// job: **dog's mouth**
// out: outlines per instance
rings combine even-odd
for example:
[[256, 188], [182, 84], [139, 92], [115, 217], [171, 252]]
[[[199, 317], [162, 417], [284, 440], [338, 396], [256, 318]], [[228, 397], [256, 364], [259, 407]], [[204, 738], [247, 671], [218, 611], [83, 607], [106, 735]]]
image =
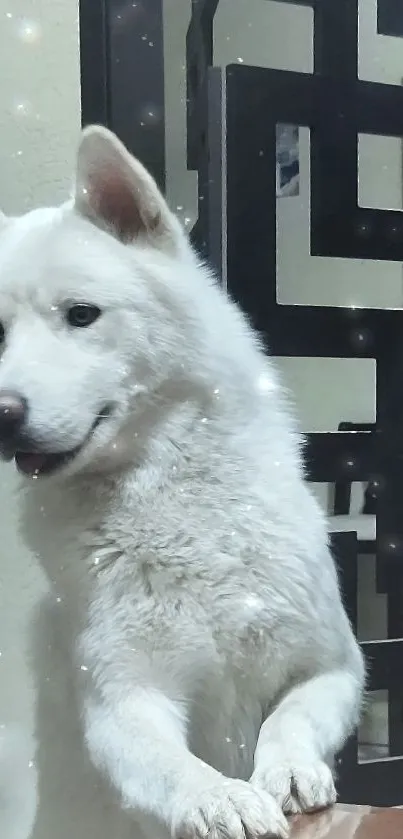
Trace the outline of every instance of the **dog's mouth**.
[[17, 449], [14, 455], [15, 464], [19, 472], [27, 477], [36, 478], [44, 476], [50, 476], [69, 464], [79, 455], [92, 438], [94, 433], [101, 423], [111, 415], [112, 409], [112, 405], [106, 405], [96, 418], [90, 430], [82, 442], [77, 446], [67, 451], [55, 452], [45, 452], [38, 450], [29, 451], [28, 447], [23, 449]]
[[34, 478], [45, 475], [50, 475], [61, 468], [74, 459], [81, 449], [81, 445], [79, 447], [68, 452], [48, 454], [44, 454], [33, 452], [29, 452], [17, 451], [14, 458], [18, 471], [25, 476]]

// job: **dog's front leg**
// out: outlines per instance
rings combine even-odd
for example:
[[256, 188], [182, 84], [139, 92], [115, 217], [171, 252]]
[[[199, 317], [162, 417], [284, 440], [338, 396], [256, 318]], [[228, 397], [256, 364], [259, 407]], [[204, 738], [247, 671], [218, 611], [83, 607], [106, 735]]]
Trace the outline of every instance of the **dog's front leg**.
[[336, 795], [332, 771], [334, 757], [358, 720], [362, 685], [362, 673], [358, 664], [357, 671], [339, 670], [321, 674], [290, 690], [262, 725], [255, 753], [255, 766], [251, 782], [256, 787], [272, 794], [285, 812], [301, 812], [320, 809], [335, 802]]
[[249, 783], [226, 778], [196, 757], [188, 750], [186, 740], [186, 721], [179, 705], [156, 689], [141, 688], [105, 701], [88, 700], [85, 704], [85, 730], [87, 743], [94, 764], [108, 776], [120, 794], [124, 805], [133, 812], [133, 818], [144, 824], [145, 819], [152, 823], [156, 821], [170, 835], [179, 839], [204, 839], [210, 831], [219, 839], [243, 839], [245, 833], [253, 839], [270, 836], [283, 837], [288, 836], [288, 826], [280, 808], [271, 796], [262, 790], [254, 789]]

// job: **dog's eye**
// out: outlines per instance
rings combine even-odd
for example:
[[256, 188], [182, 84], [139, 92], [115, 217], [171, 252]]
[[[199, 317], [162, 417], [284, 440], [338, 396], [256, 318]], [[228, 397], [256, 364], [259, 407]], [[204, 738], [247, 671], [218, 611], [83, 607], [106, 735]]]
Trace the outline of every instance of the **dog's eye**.
[[83, 328], [89, 326], [97, 320], [101, 313], [101, 311], [97, 306], [83, 303], [79, 303], [74, 305], [73, 305], [68, 309], [66, 314], [67, 320], [70, 326]]
[[0, 323], [0, 345], [4, 343], [5, 339], [5, 330], [3, 324]]

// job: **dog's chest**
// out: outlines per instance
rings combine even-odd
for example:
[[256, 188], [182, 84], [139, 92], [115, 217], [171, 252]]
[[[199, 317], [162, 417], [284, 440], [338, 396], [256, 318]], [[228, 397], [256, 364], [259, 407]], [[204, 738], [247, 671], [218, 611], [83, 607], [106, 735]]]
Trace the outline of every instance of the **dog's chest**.
[[[99, 584], [105, 594], [109, 591], [115, 607], [124, 600], [133, 621], [148, 626], [153, 624], [152, 615], [158, 625], [188, 622], [198, 627], [199, 636], [205, 627], [222, 653], [229, 647], [248, 656], [260, 647], [279, 619], [270, 606], [270, 591], [262, 589], [261, 580], [256, 581], [251, 568], [246, 569], [228, 550], [218, 550], [213, 534], [205, 534], [195, 527], [197, 538], [189, 539], [186, 531], [178, 532], [178, 527], [154, 528], [155, 513], [140, 517], [134, 513], [123, 513], [112, 520], [102, 520], [101, 500], [65, 493], [61, 501], [49, 493], [27, 492], [22, 509], [22, 522], [26, 541], [40, 558], [44, 569], [60, 594], [72, 600], [87, 602], [92, 590]], [[167, 520], [167, 516], [161, 509], [159, 518]]]
[[[231, 556], [220, 558], [220, 573], [213, 556], [211, 564], [191, 561], [198, 554], [194, 547], [190, 548], [188, 563], [175, 560], [175, 553], [167, 563], [165, 553], [149, 539], [133, 540], [128, 556], [105, 552], [105, 545], [88, 547], [80, 536], [84, 520], [87, 528], [91, 512], [87, 505], [65, 504], [62, 511], [49, 500], [45, 505], [31, 496], [25, 508], [26, 535], [37, 553], [65, 606], [68, 624], [76, 631], [82, 631], [88, 621], [88, 607], [93, 609], [88, 647], [112, 662], [129, 689], [145, 671], [152, 682], [174, 698], [183, 699], [188, 703], [191, 746], [195, 753], [228, 775], [248, 776], [264, 707], [276, 695], [284, 678], [284, 650], [278, 620], [271, 607], [270, 592], [255, 585], [253, 575], [232, 564]], [[82, 661], [85, 679], [90, 676], [92, 662], [85, 660], [85, 643]]]

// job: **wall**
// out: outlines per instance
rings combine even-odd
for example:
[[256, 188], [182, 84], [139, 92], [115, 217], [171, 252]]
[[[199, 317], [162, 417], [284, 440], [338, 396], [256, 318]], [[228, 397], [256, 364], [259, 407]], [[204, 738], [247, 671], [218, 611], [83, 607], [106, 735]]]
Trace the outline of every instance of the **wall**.
[[[75, 701], [53, 619], [54, 610], [59, 608], [55, 594], [50, 592], [34, 557], [30, 555], [19, 539], [16, 520], [15, 483], [12, 467], [0, 466], [0, 836], [6, 839], [133, 839], [133, 829], [129, 820], [90, 765], [84, 748]], [[78, 0], [8, 0], [4, 0], [0, 14], [0, 70], [2, 82], [0, 90], [0, 205], [7, 214], [20, 213], [34, 206], [58, 203], [68, 196], [72, 180], [75, 149], [80, 127], [80, 97], [78, 19]]]
[[74, 148], [80, 121], [78, 22], [78, 2], [66, 0], [8, 0], [3, 0], [1, 14], [0, 41], [0, 61], [2, 84], [0, 90], [0, 121], [2, 141], [0, 147], [1, 203], [8, 213], [19, 213], [37, 204], [45, 204], [63, 200], [69, 187], [72, 170]]
[[[65, 197], [70, 185], [74, 148], [80, 124], [78, 25], [78, 3], [68, 0], [3, 0], [0, 13], [0, 132], [0, 205], [6, 213], [17, 214], [37, 204], [53, 203]], [[40, 668], [33, 667], [33, 629], [37, 622], [37, 610], [47, 592], [46, 584], [34, 558], [27, 551], [18, 536], [14, 493], [15, 483], [12, 468], [1, 465], [0, 470], [0, 754], [0, 788], [3, 792], [0, 802], [0, 833], [3, 839], [26, 839], [30, 836], [40, 839], [53, 839], [62, 835], [85, 836], [76, 831], [72, 811], [80, 804], [79, 796], [70, 800], [70, 814], [59, 808], [53, 812], [49, 797], [43, 796], [43, 803], [37, 814], [37, 785], [43, 781], [39, 776], [34, 744], [36, 683]], [[62, 785], [69, 744], [65, 739], [51, 768]], [[61, 732], [54, 729], [51, 739], [56, 743]], [[44, 677], [52, 687], [50, 670]], [[55, 703], [61, 700], [55, 687]], [[41, 657], [42, 669], [47, 665]]]

